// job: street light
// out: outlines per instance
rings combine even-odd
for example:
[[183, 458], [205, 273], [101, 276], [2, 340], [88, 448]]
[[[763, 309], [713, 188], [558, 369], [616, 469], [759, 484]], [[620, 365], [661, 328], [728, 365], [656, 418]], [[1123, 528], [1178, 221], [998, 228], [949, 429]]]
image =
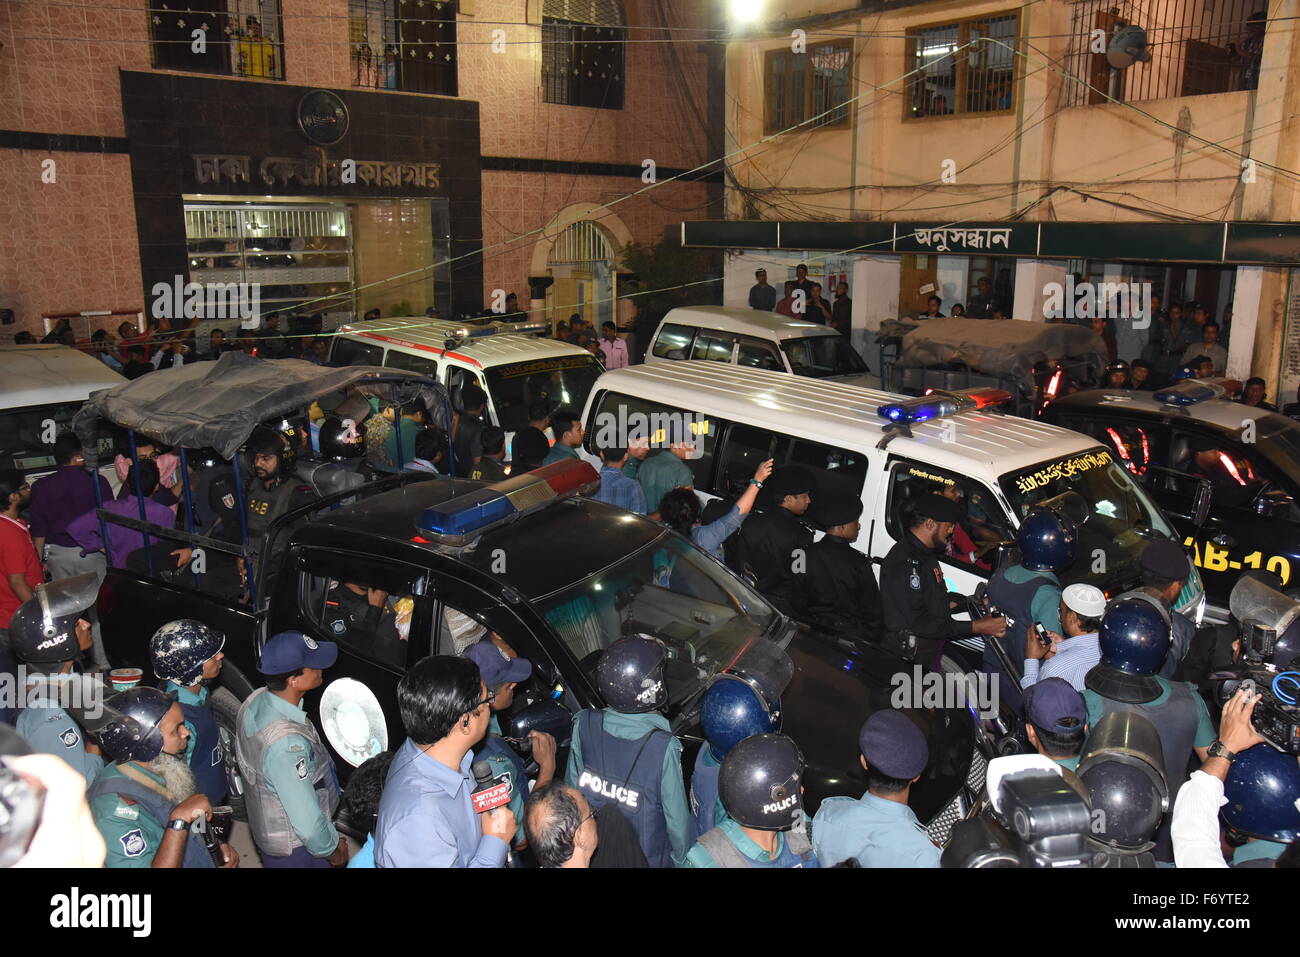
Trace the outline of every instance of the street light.
[[749, 25], [757, 22], [762, 14], [763, 0], [729, 0], [729, 10], [732, 20], [739, 25]]

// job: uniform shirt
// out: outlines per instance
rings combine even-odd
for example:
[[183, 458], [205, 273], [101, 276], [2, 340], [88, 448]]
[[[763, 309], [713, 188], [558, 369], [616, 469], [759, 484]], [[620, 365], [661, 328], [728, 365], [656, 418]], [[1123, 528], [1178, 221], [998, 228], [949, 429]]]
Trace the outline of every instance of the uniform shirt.
[[106, 503], [112, 500], [112, 491], [106, 479], [97, 473], [93, 476], [84, 468], [66, 464], [33, 484], [28, 512], [32, 537], [45, 539], [46, 543], [66, 547], [75, 547], [79, 543], [68, 533], [68, 526], [75, 518], [96, 508], [95, 484], [98, 480], [102, 501]]
[[[673, 736], [665, 753], [660, 786], [660, 797], [674, 864], [681, 867], [691, 844], [692, 820], [681, 767], [681, 741]], [[605, 733], [624, 740], [637, 740], [654, 730], [672, 732], [666, 717], [658, 713], [626, 714], [606, 707], [603, 711]], [[583, 768], [582, 743], [575, 722], [565, 777], [566, 783], [575, 789]]]
[[797, 550], [810, 548], [813, 542], [813, 534], [790, 510], [773, 505], [764, 511], [750, 514], [746, 520], [739, 535], [737, 560], [742, 568], [747, 565], [755, 575], [757, 589], [787, 614], [792, 608], [795, 573], [794, 568]]
[[629, 365], [628, 349], [625, 341], [616, 337], [613, 341], [604, 338], [600, 339], [600, 348], [604, 358], [606, 369], [610, 370], [624, 368]]
[[[166, 822], [159, 822], [147, 811], [131, 800], [114, 793], [107, 793], [96, 798], [91, 802], [90, 807], [96, 826], [103, 837], [107, 850], [104, 866], [108, 868], [150, 868], [154, 857], [164, 838]], [[163, 779], [138, 763], [132, 762], [133, 770], [155, 782], [160, 793], [165, 789]], [[105, 767], [100, 776], [105, 781], [117, 778], [129, 778], [121, 773], [121, 763], [115, 762]]]
[[1022, 688], [1026, 688], [1046, 678], [1057, 677], [1063, 678], [1081, 693], [1086, 690], [1084, 680], [1088, 671], [1099, 662], [1101, 657], [1098, 634], [1094, 632], [1068, 638], [1058, 644], [1056, 654], [1045, 662], [1030, 658], [1024, 658], [1024, 675], [1020, 683]]
[[[165, 693], [176, 695], [179, 703], [190, 706], [199, 707], [205, 707], [208, 697], [208, 689], [201, 686], [197, 693], [170, 680], [166, 682]], [[187, 765], [193, 766], [193, 754], [198, 738], [197, 732], [192, 722], [185, 720], [184, 724], [189, 732], [184, 758]]]
[[342, 584], [338, 584], [327, 592], [323, 622], [335, 638], [349, 638], [353, 641], [365, 645], [373, 645], [376, 641], [394, 643], [400, 640], [396, 629], [396, 617], [388, 611], [386, 605], [375, 606], [370, 604], [366, 595], [358, 595]]
[[1276, 860], [1287, 848], [1287, 844], [1261, 839], [1252, 839], [1245, 846], [1235, 849], [1231, 866], [1239, 866], [1248, 861], [1263, 860]]
[[[469, 477], [477, 459], [482, 458], [482, 432], [484, 422], [481, 416], [467, 412], [461, 412], [453, 444], [456, 476]], [[414, 457], [413, 445], [410, 457]]]
[[1214, 375], [1222, 374], [1226, 366], [1227, 358], [1227, 351], [1223, 346], [1217, 343], [1208, 345], [1200, 342], [1189, 345], [1183, 354], [1182, 361], [1187, 363], [1200, 354], [1212, 359]]
[[694, 483], [694, 475], [686, 463], [670, 450], [663, 450], [638, 462], [638, 468], [632, 473], [642, 487], [648, 512], [657, 512], [664, 495], [676, 487], [692, 487]]
[[[773, 855], [769, 856], [767, 852], [758, 846], [744, 831], [741, 825], [730, 817], [726, 817], [716, 825], [725, 835], [741, 854], [753, 861], [764, 864], [769, 864], [781, 855], [785, 847], [788, 832], [776, 831], [776, 842]], [[716, 868], [720, 866], [705, 847], [697, 842], [691, 848], [687, 855], [684, 867], [691, 868]], [[818, 867], [815, 853], [813, 859], [800, 867]]]
[[471, 796], [475, 783], [470, 771], [474, 757], [472, 751], [465, 754], [457, 771], [452, 769], [426, 754], [408, 737], [393, 759], [382, 794], [375, 832], [375, 861], [379, 867], [450, 867], [495, 868], [504, 864], [508, 850], [507, 844], [499, 838], [482, 832], [482, 825], [473, 808]]
[[624, 474], [623, 468], [604, 466], [600, 471], [600, 488], [596, 494], [592, 496], [595, 500], [644, 515], [647, 511], [645, 497], [640, 483]]
[[934, 845], [908, 805], [881, 798], [866, 791], [861, 798], [831, 797], [823, 801], [813, 821], [812, 833], [815, 852], [822, 867], [830, 867], [852, 857], [864, 868], [875, 867], [937, 868], [940, 862], [940, 849]]
[[477, 464], [473, 465], [470, 471], [471, 479], [493, 482], [502, 480], [508, 477], [504, 465], [499, 459], [492, 456], [484, 455]]
[[891, 548], [882, 565], [879, 587], [882, 598], [884, 626], [889, 631], [909, 631], [924, 639], [943, 639], [972, 635], [970, 622], [953, 619], [938, 556], [926, 547], [909, 531]]
[[[322, 812], [312, 782], [317, 771], [312, 747], [307, 738], [299, 734], [288, 734], [263, 750], [261, 771], [284, 808], [295, 833], [310, 853], [317, 857], [326, 857], [336, 850], [339, 836], [331, 820]], [[251, 735], [275, 720], [282, 719], [305, 725], [309, 719], [302, 707], [291, 704], [273, 693], [256, 696], [243, 711], [244, 729]], [[297, 766], [304, 761], [306, 765], [301, 769]]]
[[81, 680], [81, 675], [70, 675], [29, 678], [25, 698], [28, 706], [22, 709], [15, 724], [16, 730], [30, 745], [34, 753], [51, 754], [61, 758], [84, 778], [88, 787], [105, 766], [102, 758], [85, 750], [84, 732], [63, 708], [57, 706], [59, 694], [46, 686], [46, 681], [68, 684]]
[[874, 637], [879, 636], [883, 629], [882, 604], [876, 578], [869, 559], [844, 538], [826, 535], [807, 550], [806, 573], [795, 578], [795, 607], [800, 616], [823, 627], [838, 630], [849, 630]]
[[574, 448], [564, 444], [557, 440], [551, 447], [544, 459], [542, 461], [542, 465], [548, 465], [573, 459], [578, 459], [579, 455]]
[[[487, 760], [492, 767], [492, 774], [495, 779], [507, 774], [510, 782], [510, 796], [509, 807], [515, 816], [517, 826], [515, 844], [524, 839], [524, 805], [530, 791], [529, 782], [522, 772], [525, 763], [521, 757], [517, 762], [509, 756], [498, 752], [483, 752], [483, 745], [492, 737], [501, 738], [501, 729], [497, 715], [493, 714], [490, 718], [488, 732], [484, 739], [474, 750], [474, 760]], [[497, 741], [503, 749], [510, 749], [510, 745], [503, 741]]]
[[0, 515], [0, 629], [7, 629], [14, 613], [22, 603], [9, 586], [8, 575], [21, 573], [29, 587], [33, 588], [44, 581], [44, 574], [29, 533], [27, 524], [20, 519], [12, 519], [5, 515]]
[[[1007, 566], [1004, 574], [1008, 582], [1015, 584], [1023, 584], [1039, 579], [1046, 579], [1045, 583], [1038, 588], [1030, 604], [1032, 620], [1027, 627], [1032, 631], [1032, 622], [1039, 622], [1049, 631], [1062, 634], [1062, 627], [1059, 615], [1062, 592], [1058, 578], [1052, 571], [1035, 571], [1018, 564]], [[1027, 640], [1031, 637], [1027, 631]]]

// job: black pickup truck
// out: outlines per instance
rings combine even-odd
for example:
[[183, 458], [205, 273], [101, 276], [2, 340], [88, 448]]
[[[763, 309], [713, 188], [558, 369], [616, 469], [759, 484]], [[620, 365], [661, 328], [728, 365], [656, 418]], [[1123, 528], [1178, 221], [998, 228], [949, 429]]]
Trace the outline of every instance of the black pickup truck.
[[[263, 641], [280, 631], [294, 630], [340, 644], [339, 661], [303, 705], [330, 745], [342, 777], [372, 753], [397, 747], [405, 737], [396, 706], [396, 685], [407, 667], [428, 654], [447, 653], [490, 631], [534, 664], [533, 676], [502, 723], [552, 710], [547, 722], [564, 748], [568, 714], [603, 704], [590, 673], [600, 652], [619, 636], [641, 632], [656, 634], [670, 646], [668, 717], [686, 745], [686, 773], [701, 742], [696, 704], [712, 676], [725, 670], [758, 667], [780, 647], [793, 664], [793, 677], [783, 696], [784, 730], [801, 745], [808, 765], [804, 783], [812, 810], [826, 795], [861, 795], [866, 781], [858, 760], [857, 732], [867, 715], [890, 704], [892, 676], [912, 672], [912, 665], [872, 644], [812, 631], [782, 615], [729, 570], [665, 526], [577, 494], [594, 488], [595, 471], [574, 461], [490, 485], [399, 475], [317, 502], [275, 524], [263, 552], [279, 556], [274, 569], [261, 569], [257, 577], [272, 584], [255, 609], [122, 569], [111, 569], [101, 589], [99, 607], [106, 647], [114, 666], [147, 666], [147, 642], [158, 625], [183, 616], [201, 619], [227, 634], [224, 669], [211, 699], [232, 768], [234, 720], [240, 703], [261, 681], [255, 666]], [[931, 763], [911, 795], [911, 806], [941, 844], [982, 787], [985, 768], [974, 720], [966, 709], [914, 709], [931, 745]], [[372, 597], [384, 604], [383, 615], [343, 617], [338, 608]], [[350, 700], [348, 723], [331, 704], [322, 719], [322, 701]]]

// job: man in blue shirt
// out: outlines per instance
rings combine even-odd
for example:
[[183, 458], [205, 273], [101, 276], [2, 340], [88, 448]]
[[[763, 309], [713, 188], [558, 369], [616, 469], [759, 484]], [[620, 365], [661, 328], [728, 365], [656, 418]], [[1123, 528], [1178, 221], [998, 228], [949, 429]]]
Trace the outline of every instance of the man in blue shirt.
[[562, 407], [551, 414], [550, 420], [555, 441], [542, 461], [541, 465], [549, 465], [569, 459], [579, 459], [577, 448], [581, 445], [584, 435], [584, 429], [579, 414], [570, 408]]
[[756, 283], [749, 291], [748, 301], [750, 308], [761, 311], [770, 312], [774, 309], [777, 300], [775, 288], [767, 284], [767, 274], [765, 269], [758, 269], [755, 273]]
[[853, 857], [861, 867], [895, 867], [926, 868], [939, 866], [940, 852], [907, 804], [911, 785], [919, 779], [928, 762], [928, 745], [918, 726], [904, 712], [886, 709], [873, 713], [862, 727], [859, 737], [862, 764], [867, 773], [868, 791], [859, 799], [832, 797], [823, 801], [813, 821], [814, 850], [822, 867], [831, 867]]
[[601, 485], [599, 491], [592, 497], [597, 500], [644, 515], [646, 511], [646, 502], [642, 488], [639, 482], [625, 474], [624, 469], [629, 461], [628, 449], [621, 447], [607, 447], [600, 450], [603, 466], [600, 472]]
[[1106, 604], [1106, 597], [1100, 589], [1083, 583], [1075, 583], [1064, 588], [1059, 606], [1059, 617], [1062, 624], [1063, 635], [1048, 632], [1053, 644], [1048, 647], [1034, 637], [1027, 640], [1021, 687], [1027, 688], [1039, 681], [1053, 677], [1063, 678], [1080, 694], [1085, 690], [1084, 680], [1087, 673], [1101, 658], [1098, 635]]
[[478, 666], [466, 657], [429, 656], [414, 665], [397, 686], [399, 711], [408, 737], [394, 757], [384, 789], [375, 831], [375, 861], [378, 867], [502, 867], [517, 828], [514, 814], [505, 806], [477, 815], [471, 797], [476, 782], [470, 772], [473, 748], [488, 730], [493, 697], [481, 678]]

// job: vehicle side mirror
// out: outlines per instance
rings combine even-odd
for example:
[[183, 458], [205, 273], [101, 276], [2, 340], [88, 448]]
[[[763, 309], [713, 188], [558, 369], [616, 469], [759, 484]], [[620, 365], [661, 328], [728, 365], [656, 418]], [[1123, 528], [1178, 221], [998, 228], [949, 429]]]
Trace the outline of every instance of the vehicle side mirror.
[[1255, 503], [1255, 510], [1258, 515], [1265, 517], [1281, 517], [1287, 515], [1295, 505], [1293, 497], [1281, 489], [1266, 490]]
[[1200, 479], [1197, 484], [1193, 506], [1193, 523], [1195, 527], [1202, 527], [1208, 518], [1213, 498], [1213, 488], [1208, 479]]

